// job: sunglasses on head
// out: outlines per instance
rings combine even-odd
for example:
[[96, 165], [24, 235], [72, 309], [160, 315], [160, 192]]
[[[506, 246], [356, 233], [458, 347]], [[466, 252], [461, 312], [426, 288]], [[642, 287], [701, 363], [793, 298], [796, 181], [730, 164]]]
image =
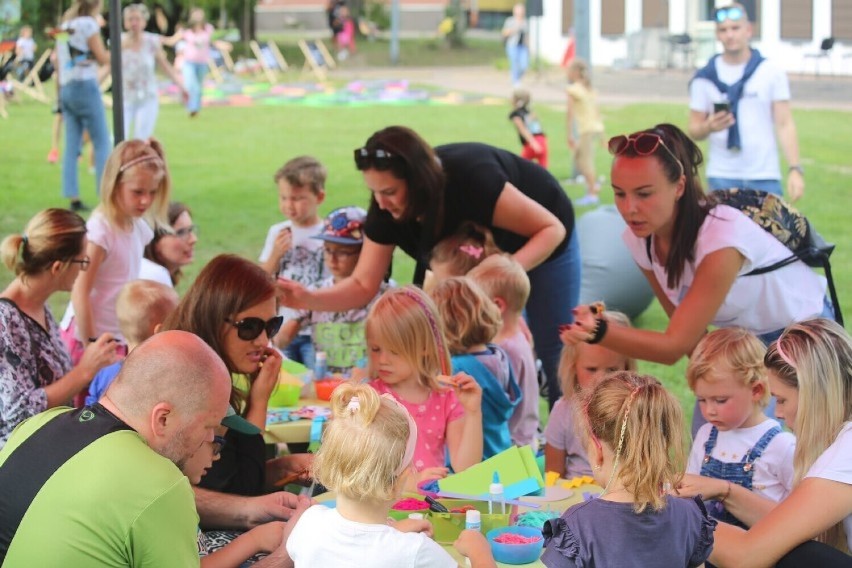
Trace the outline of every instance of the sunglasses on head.
[[276, 316], [266, 321], [257, 317], [249, 317], [235, 322], [228, 319], [224, 320], [235, 327], [239, 338], [246, 341], [251, 341], [257, 338], [265, 331], [268, 339], [273, 338], [279, 331], [283, 322], [283, 316]]
[[619, 135], [611, 138], [608, 143], [608, 149], [611, 154], [616, 156], [625, 154], [631, 147], [638, 156], [648, 156], [653, 154], [661, 147], [677, 162], [680, 167], [682, 174], [684, 170], [682, 164], [675, 154], [669, 149], [660, 135], [648, 132], [643, 132], [638, 134], [629, 136], [625, 135]]
[[734, 6], [735, 7], [721, 8], [716, 10], [714, 14], [716, 22], [721, 23], [727, 20], [737, 21], [742, 19], [745, 15], [742, 8]]
[[386, 170], [390, 169], [396, 156], [388, 151], [379, 148], [371, 151], [365, 147], [354, 150], [354, 159], [358, 170], [364, 170], [372, 168], [378, 170]]

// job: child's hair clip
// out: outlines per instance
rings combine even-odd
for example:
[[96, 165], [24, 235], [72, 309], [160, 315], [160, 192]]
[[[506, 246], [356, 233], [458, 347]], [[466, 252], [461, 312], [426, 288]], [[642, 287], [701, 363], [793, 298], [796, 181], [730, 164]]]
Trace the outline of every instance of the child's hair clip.
[[473, 258], [478, 260], [482, 255], [484, 251], [483, 247], [472, 245], [460, 245], [459, 250], [465, 253], [469, 256]]
[[351, 415], [353, 415], [360, 410], [360, 401], [358, 396], [353, 396], [348, 403], [346, 409]]

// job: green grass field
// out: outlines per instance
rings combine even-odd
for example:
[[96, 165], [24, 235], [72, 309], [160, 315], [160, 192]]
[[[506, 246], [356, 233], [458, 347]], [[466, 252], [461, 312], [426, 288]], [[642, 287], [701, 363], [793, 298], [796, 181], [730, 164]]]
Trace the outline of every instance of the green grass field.
[[[391, 123], [412, 126], [434, 145], [455, 141], [480, 141], [518, 151], [517, 137], [507, 118], [507, 106], [437, 106], [425, 105], [315, 108], [302, 106], [210, 107], [191, 122], [179, 106], [163, 105], [156, 132], [165, 145], [173, 180], [173, 199], [184, 201], [191, 207], [200, 230], [196, 262], [186, 271], [189, 276], [179, 288], [183, 291], [205, 262], [220, 252], [232, 252], [256, 259], [269, 225], [280, 220], [272, 175], [286, 160], [300, 154], [313, 154], [329, 167], [328, 197], [321, 207], [323, 214], [340, 205], [367, 205], [368, 194], [352, 162], [352, 150], [361, 145], [372, 132]], [[806, 197], [798, 204], [827, 239], [838, 245], [832, 260], [841, 301], [851, 315], [852, 233], [848, 228], [852, 166], [849, 162], [850, 143], [839, 135], [852, 113], [826, 110], [795, 110], [807, 178]], [[67, 205], [60, 195], [60, 166], [46, 164], [52, 118], [47, 106], [36, 103], [10, 104], [10, 119], [0, 121], [0, 234], [20, 231], [38, 209]], [[685, 127], [687, 112], [686, 106], [637, 103], [617, 108], [603, 108], [608, 133], [628, 132], [666, 120]], [[570, 174], [570, 156], [564, 142], [564, 114], [558, 109], [538, 108], [551, 142], [551, 172], [560, 180]], [[642, 363], [641, 369], [659, 377], [678, 395], [690, 415], [693, 401], [684, 381], [685, 360], [671, 367]], [[656, 302], [634, 323], [641, 328], [664, 329], [666, 317]], [[394, 277], [400, 282], [408, 282], [414, 264], [401, 252], [394, 261]], [[96, 200], [92, 177], [81, 167], [82, 200], [92, 205]], [[51, 302], [58, 317], [63, 313], [67, 295], [57, 294]], [[608, 174], [609, 155], [599, 151], [596, 162], [601, 173]], [[566, 187], [571, 198], [582, 196], [581, 186]], [[0, 286], [5, 286], [12, 276], [6, 269], [0, 272]], [[612, 202], [611, 194], [604, 189], [604, 202]]]

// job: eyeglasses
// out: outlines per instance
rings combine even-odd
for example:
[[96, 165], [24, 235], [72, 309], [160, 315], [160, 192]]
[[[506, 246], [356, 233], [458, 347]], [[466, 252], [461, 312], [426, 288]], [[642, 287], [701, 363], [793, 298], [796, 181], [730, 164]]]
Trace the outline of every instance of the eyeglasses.
[[337, 260], [339, 259], [344, 260], [351, 258], [360, 254], [360, 249], [356, 250], [346, 250], [340, 249], [334, 250], [323, 248], [323, 253], [326, 257], [331, 258]]
[[742, 19], [745, 15], [742, 8], [735, 6], [734, 7], [722, 8], [715, 10], [714, 17], [717, 23], [722, 23], [727, 20], [737, 21]]
[[218, 456], [222, 451], [226, 445], [226, 438], [222, 437], [223, 436], [214, 435], [213, 446], [213, 457]]
[[80, 271], [86, 271], [90, 265], [91, 261], [89, 256], [85, 256], [84, 258], [80, 259], [72, 259], [68, 261], [69, 263], [80, 264]]
[[648, 132], [643, 132], [632, 136], [620, 135], [611, 138], [608, 143], [608, 151], [615, 156], [624, 154], [632, 147], [636, 154], [640, 156], [648, 156], [654, 154], [661, 146], [668, 154], [679, 166], [682, 174], [685, 172], [682, 164], [675, 154], [669, 149], [660, 135]]
[[365, 147], [354, 150], [354, 159], [358, 170], [363, 170], [372, 168], [378, 170], [387, 170], [391, 168], [394, 160], [397, 159], [395, 155], [383, 149], [375, 149], [372, 152]]
[[193, 225], [179, 229], [174, 230], [173, 235], [184, 240], [189, 239], [190, 235], [197, 234], [198, 230], [197, 226], [193, 224]]
[[270, 339], [276, 335], [280, 329], [283, 322], [283, 316], [276, 316], [266, 321], [256, 317], [249, 317], [235, 322], [228, 319], [224, 320], [235, 327], [239, 338], [245, 341], [252, 341], [257, 338], [265, 331], [268, 339]]

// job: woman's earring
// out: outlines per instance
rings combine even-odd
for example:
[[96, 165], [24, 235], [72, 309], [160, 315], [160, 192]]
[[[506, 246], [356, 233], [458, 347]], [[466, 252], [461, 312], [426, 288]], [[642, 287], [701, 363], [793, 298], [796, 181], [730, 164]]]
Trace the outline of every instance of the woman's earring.
[[598, 465], [593, 466], [593, 470], [596, 471], [600, 471], [602, 467], [599, 463]]

